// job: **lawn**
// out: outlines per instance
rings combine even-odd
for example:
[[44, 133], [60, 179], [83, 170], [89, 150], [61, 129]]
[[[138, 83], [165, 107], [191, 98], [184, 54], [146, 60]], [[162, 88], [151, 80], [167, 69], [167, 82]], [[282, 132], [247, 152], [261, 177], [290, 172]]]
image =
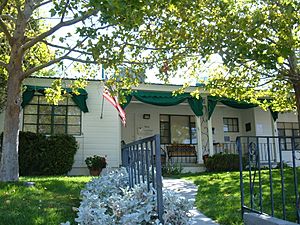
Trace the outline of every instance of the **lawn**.
[[[89, 181], [92, 177], [65, 177], [59, 176], [57, 177], [21, 177], [19, 182], [4, 183], [0, 182], [0, 225], [22, 225], [53, 224], [57, 225], [68, 220], [73, 222], [76, 214], [72, 209], [72, 207], [79, 207], [80, 198], [80, 190], [84, 187], [85, 183]], [[31, 181], [35, 182], [35, 187], [28, 187], [24, 186], [24, 181]]]
[[[198, 186], [198, 192], [196, 198], [196, 207], [207, 216], [224, 225], [238, 225], [242, 224], [240, 205], [240, 193], [239, 172], [224, 172], [222, 173], [212, 173], [190, 174], [182, 175], [179, 177], [191, 180]], [[293, 182], [292, 169], [285, 169], [286, 199], [286, 205], [287, 219], [291, 221], [295, 222], [296, 218], [295, 205], [295, 199]], [[273, 170], [273, 181], [275, 209], [275, 216], [282, 218], [282, 211], [281, 188], [279, 169]], [[262, 170], [263, 204], [263, 211], [270, 214], [271, 213], [270, 198], [270, 184], [268, 178], [268, 170]], [[244, 183], [247, 190], [245, 190], [245, 202], [247, 206], [250, 206], [249, 181]], [[255, 201], [256, 209], [258, 209], [258, 194], [255, 197]], [[248, 176], [248, 172], [243, 174], [245, 180]], [[300, 170], [298, 170], [298, 176], [300, 180]], [[259, 193], [257, 188], [256, 193]]]

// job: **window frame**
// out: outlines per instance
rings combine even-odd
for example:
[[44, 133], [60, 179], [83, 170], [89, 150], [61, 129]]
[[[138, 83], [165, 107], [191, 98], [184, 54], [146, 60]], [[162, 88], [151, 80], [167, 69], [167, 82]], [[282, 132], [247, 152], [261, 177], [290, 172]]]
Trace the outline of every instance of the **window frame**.
[[[298, 126], [299, 128], [298, 122], [277, 122], [277, 130], [278, 136], [283, 137], [300, 137], [300, 135], [295, 135], [296, 133], [300, 134], [299, 130]], [[291, 150], [292, 148], [293, 147], [288, 147], [292, 145], [293, 144], [289, 141], [290, 139], [288, 138], [282, 138], [281, 141], [281, 148], [284, 152], [286, 150]], [[293, 135], [286, 135], [287, 131], [291, 131], [289, 132]], [[296, 144], [296, 148], [298, 151], [297, 146], [298, 148], [298, 143], [294, 143]], [[281, 126], [283, 127], [278, 128], [279, 124], [283, 125]], [[291, 128], [287, 127], [285, 127], [289, 124]], [[279, 135], [279, 134], [281, 131], [282, 135]], [[294, 140], [300, 140], [298, 138]], [[293, 128], [296, 127], [298, 128]]]
[[[35, 102], [31, 101], [29, 104], [24, 107], [23, 112], [22, 130], [24, 131], [26, 125], [30, 125], [35, 126], [35, 133], [39, 134], [52, 135], [57, 134], [59, 133], [54, 133], [55, 126], [64, 126], [64, 133], [61, 134], [69, 134], [75, 136], [81, 136], [82, 134], [82, 112], [72, 99], [71, 97], [66, 98], [64, 104], [55, 105], [51, 105], [41, 100], [41, 98], [45, 98], [45, 96], [37, 94], [35, 94], [33, 99], [32, 100], [36, 97], [37, 97], [37, 102]], [[69, 108], [71, 108], [72, 107], [76, 107], [80, 110], [78, 115], [69, 115]], [[40, 126], [42, 125], [46, 125], [50, 126], [50, 133], [46, 132], [40, 132]], [[36, 120], [33, 124], [33, 122], [25, 122], [25, 117], [30, 115], [35, 116], [36, 116]], [[40, 123], [40, 117], [43, 116], [50, 116], [50, 123]], [[74, 124], [69, 124], [69, 118], [73, 118], [71, 117], [78, 117], [79, 119], [79, 123], [78, 125]], [[35, 113], [26, 113], [26, 107], [30, 107], [31, 106], [36, 106], [37, 108]], [[68, 131], [70, 127], [79, 127], [79, 133], [69, 133]], [[41, 115], [41, 107], [42, 107], [45, 106], [50, 107], [50, 113], [42, 113]], [[55, 117], [60, 117], [58, 116], [63, 116], [64, 118], [64, 124], [62, 123], [55, 123]], [[62, 114], [54, 112], [56, 108], [64, 108], [65, 113]]]
[[[193, 115], [186, 115], [168, 114], [160, 114], [159, 117], [160, 118], [159, 122], [160, 130], [160, 134], [161, 144], [172, 144], [171, 141], [172, 136], [171, 127], [171, 117], [173, 116], [177, 116], [188, 117], [189, 135], [189, 144], [192, 145], [197, 145], [197, 141], [196, 143], [191, 142], [193, 141], [192, 134], [192, 127], [195, 127], [196, 129], [196, 122], [191, 122], [191, 117], [193, 117]], [[162, 128], [161, 123], [168, 124], [168, 132], [169, 136], [167, 137], [168, 141], [167, 143], [163, 142], [162, 141], [162, 132]], [[168, 121], [161, 121], [161, 116], [166, 116], [168, 117]], [[166, 137], [165, 135], [164, 137]], [[193, 125], [195, 126], [192, 126]]]
[[[239, 118], [237, 117], [223, 117], [223, 132], [226, 133], [238, 133], [240, 132], [239, 125]], [[228, 131], [225, 131], [224, 126], [227, 125], [228, 129]], [[230, 121], [232, 122], [230, 123], [225, 124], [225, 120]], [[230, 127], [231, 125], [233, 129], [230, 129]], [[236, 124], [233, 122], [236, 121]], [[234, 129], [235, 128], [237, 129]]]

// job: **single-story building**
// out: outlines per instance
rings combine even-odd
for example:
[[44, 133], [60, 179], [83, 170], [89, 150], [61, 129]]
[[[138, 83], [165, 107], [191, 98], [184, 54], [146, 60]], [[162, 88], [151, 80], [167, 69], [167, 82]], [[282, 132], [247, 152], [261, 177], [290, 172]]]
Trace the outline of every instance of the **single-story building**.
[[[160, 134], [162, 155], [162, 160], [177, 163], [181, 163], [189, 170], [198, 170], [203, 163], [203, 155], [211, 155], [222, 152], [227, 153], [236, 153], [236, 145], [235, 140], [237, 136], [299, 136], [297, 117], [296, 113], [276, 113], [263, 110], [250, 104], [238, 103], [228, 99], [210, 96], [207, 92], [201, 90], [200, 99], [192, 98], [189, 93], [196, 87], [189, 87], [185, 94], [173, 96], [172, 91], [177, 90], [180, 86], [173, 85], [151, 84], [144, 84], [140, 86], [129, 97], [125, 108], [126, 114], [126, 127], [122, 126], [117, 110], [103, 97], [103, 82], [96, 80], [90, 81], [80, 99], [68, 99], [56, 106], [49, 105], [42, 94], [40, 94], [39, 89], [50, 86], [53, 80], [48, 78], [28, 78], [25, 83], [31, 92], [27, 94], [20, 117], [20, 130], [49, 134], [66, 133], [74, 135], [79, 144], [79, 148], [75, 156], [75, 162], [71, 171], [70, 175], [89, 174], [84, 159], [92, 155], [106, 156], [109, 167], [118, 167], [121, 163], [121, 141], [127, 143], [156, 134]], [[188, 152], [192, 149], [195, 154], [189, 154], [184, 156], [172, 155], [168, 153], [172, 150], [172, 146], [178, 146]], [[278, 147], [275, 143], [272, 155], [274, 162], [278, 162]], [[3, 131], [4, 112], [0, 116], [0, 132]], [[285, 156], [284, 160], [289, 161], [291, 156]]]

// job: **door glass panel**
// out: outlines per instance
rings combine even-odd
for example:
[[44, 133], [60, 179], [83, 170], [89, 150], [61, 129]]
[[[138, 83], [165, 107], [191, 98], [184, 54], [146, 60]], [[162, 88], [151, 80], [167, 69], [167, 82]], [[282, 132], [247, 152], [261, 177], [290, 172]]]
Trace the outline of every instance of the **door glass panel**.
[[190, 140], [189, 121], [189, 117], [187, 116], [172, 116], [171, 119], [171, 143], [186, 144], [190, 144]]

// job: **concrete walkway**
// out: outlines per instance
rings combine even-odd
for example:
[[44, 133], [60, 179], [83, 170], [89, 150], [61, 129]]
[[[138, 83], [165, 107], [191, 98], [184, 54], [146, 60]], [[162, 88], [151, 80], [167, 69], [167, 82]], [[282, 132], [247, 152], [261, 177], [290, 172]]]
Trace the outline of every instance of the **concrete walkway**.
[[[186, 180], [180, 179], [172, 179], [164, 178], [163, 181], [163, 186], [165, 189], [172, 190], [178, 193], [179, 193], [186, 198], [195, 201], [195, 197], [197, 193], [197, 187], [191, 182]], [[211, 219], [207, 217], [201, 213], [195, 208], [197, 207], [193, 207], [193, 209], [189, 212], [193, 215], [191, 220], [190, 225], [219, 225]]]

